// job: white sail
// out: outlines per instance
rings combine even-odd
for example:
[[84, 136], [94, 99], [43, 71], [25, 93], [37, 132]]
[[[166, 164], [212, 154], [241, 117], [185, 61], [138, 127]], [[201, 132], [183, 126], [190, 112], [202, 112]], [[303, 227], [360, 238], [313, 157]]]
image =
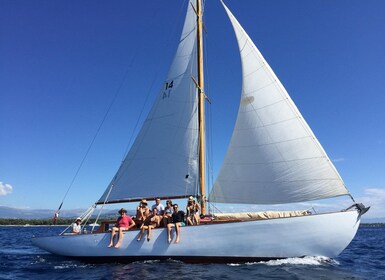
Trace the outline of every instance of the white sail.
[[242, 64], [243, 84], [241, 101], [233, 135], [222, 167], [209, 197], [210, 201], [229, 203], [241, 203], [274, 204], [307, 201], [349, 194], [337, 171], [289, 96], [285, 89], [252, 41], [226, 6], [224, 5], [235, 31], [240, 51]]
[[188, 5], [186, 19], [177, 51], [164, 85], [157, 99], [135, 141], [115, 176], [103, 195], [99, 198], [99, 203], [106, 201], [136, 200], [144, 197], [166, 197], [187, 195], [195, 193], [197, 178], [197, 148], [198, 144], [197, 97], [197, 90], [192, 78], [196, 72], [196, 17], [192, 6]]

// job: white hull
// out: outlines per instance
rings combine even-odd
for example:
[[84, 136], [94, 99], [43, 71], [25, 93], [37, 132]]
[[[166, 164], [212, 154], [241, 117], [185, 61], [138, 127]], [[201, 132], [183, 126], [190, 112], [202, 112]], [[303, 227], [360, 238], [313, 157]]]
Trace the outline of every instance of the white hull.
[[126, 231], [122, 245], [119, 249], [106, 247], [109, 242], [110, 234], [106, 233], [41, 237], [32, 238], [33, 243], [43, 249], [58, 255], [81, 258], [98, 259], [102, 261], [114, 260], [165, 259], [169, 258], [190, 261], [214, 261], [261, 260], [308, 256], [324, 256], [333, 258], [340, 254], [348, 245], [354, 237], [360, 222], [357, 211], [348, 211], [325, 214], [276, 219], [184, 227], [181, 232], [181, 240], [179, 244], [168, 243], [166, 228], [155, 229], [149, 243], [144, 236], [141, 241], [137, 241], [138, 231]]

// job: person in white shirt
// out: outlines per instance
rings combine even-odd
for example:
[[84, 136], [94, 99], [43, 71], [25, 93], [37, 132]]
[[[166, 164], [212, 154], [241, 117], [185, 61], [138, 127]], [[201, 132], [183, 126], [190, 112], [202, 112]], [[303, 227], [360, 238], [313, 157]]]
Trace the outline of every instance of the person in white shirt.
[[157, 215], [163, 215], [164, 210], [165, 208], [163, 204], [161, 204], [161, 202], [160, 198], [156, 198], [155, 200], [155, 204], [153, 206], [152, 204], [151, 211], [153, 211], [155, 207], [157, 210]]
[[72, 228], [71, 233], [76, 234], [80, 234], [81, 232], [81, 218], [79, 218], [81, 217], [77, 218], [75, 222], [72, 224]]

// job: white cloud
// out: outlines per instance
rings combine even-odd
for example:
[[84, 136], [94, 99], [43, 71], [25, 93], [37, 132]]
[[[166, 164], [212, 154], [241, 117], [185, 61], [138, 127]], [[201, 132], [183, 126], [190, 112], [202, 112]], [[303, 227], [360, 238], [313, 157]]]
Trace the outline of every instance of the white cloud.
[[368, 188], [364, 190], [364, 194], [362, 197], [356, 198], [357, 203], [358, 202], [362, 202], [365, 206], [371, 206], [370, 210], [365, 215], [365, 217], [370, 218], [384, 218], [385, 216], [385, 188]]
[[0, 196], [4, 196], [9, 194], [12, 193], [13, 187], [11, 185], [1, 182], [0, 183]]

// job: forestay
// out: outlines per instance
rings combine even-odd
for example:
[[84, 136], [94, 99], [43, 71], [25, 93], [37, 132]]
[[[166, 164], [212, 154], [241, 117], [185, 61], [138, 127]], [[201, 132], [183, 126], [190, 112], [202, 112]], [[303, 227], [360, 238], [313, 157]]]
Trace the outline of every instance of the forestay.
[[179, 196], [193, 194], [196, 188], [197, 176], [197, 148], [198, 132], [197, 109], [197, 89], [192, 79], [196, 72], [196, 17], [192, 6], [188, 5], [187, 14], [178, 48], [163, 88], [158, 97], [135, 141], [113, 179], [99, 201], [116, 202], [120, 200], [133, 200], [142, 198]]
[[210, 201], [229, 203], [247, 203], [266, 204], [287, 203], [313, 200], [349, 194], [337, 171], [282, 85], [257, 48], [232, 14], [225, 6], [228, 15], [234, 28], [238, 43], [242, 62], [243, 85], [240, 105], [233, 135], [223, 165], [209, 197]]

